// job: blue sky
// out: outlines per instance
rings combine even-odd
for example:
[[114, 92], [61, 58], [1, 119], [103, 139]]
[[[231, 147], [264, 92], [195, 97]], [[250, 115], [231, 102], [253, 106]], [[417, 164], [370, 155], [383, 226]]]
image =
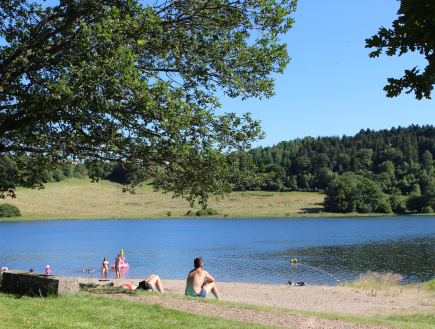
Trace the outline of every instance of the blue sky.
[[374, 59], [369, 58], [370, 49], [365, 48], [365, 39], [376, 34], [380, 26], [389, 27], [396, 18], [400, 2], [392, 0], [299, 0], [297, 9], [293, 16], [296, 22], [291, 30], [281, 38], [288, 46], [288, 52], [292, 59], [283, 75], [276, 75], [276, 96], [268, 100], [251, 99], [243, 102], [239, 99], [221, 98], [223, 111], [239, 113], [250, 112], [254, 118], [262, 121], [262, 127], [267, 135], [265, 139], [258, 142], [253, 146], [271, 146], [285, 140], [305, 137], [354, 135], [362, 129], [372, 129], [377, 130], [400, 126], [435, 124], [434, 100], [416, 100], [414, 95], [402, 93], [398, 98], [386, 98], [383, 88], [387, 83], [387, 77], [403, 77], [404, 70], [418, 66], [423, 69], [426, 65], [425, 57], [412, 53], [397, 57], [382, 56]]
[[[254, 146], [271, 146], [282, 141], [305, 137], [354, 135], [361, 129], [371, 129], [378, 130], [401, 126], [434, 124], [435, 119], [434, 104], [435, 100], [416, 100], [414, 95], [403, 94], [393, 99], [386, 97], [383, 88], [387, 83], [387, 77], [402, 77], [405, 70], [417, 66], [423, 69], [427, 63], [421, 55], [412, 53], [399, 57], [382, 56], [374, 59], [369, 58], [370, 49], [365, 49], [365, 39], [376, 34], [380, 26], [389, 27], [396, 18], [400, 2], [392, 0], [299, 0], [297, 9], [293, 16], [296, 22], [291, 30], [281, 38], [288, 46], [288, 52], [292, 59], [284, 74], [273, 76], [276, 80], [276, 96], [270, 99], [252, 99], [244, 101], [225, 97], [221, 98], [222, 107], [218, 112], [235, 112], [240, 115], [249, 111], [254, 119], [261, 120], [263, 129], [266, 133], [266, 138], [257, 142]], [[57, 0], [49, 0], [45, 2], [37, 1], [46, 5], [58, 4]]]

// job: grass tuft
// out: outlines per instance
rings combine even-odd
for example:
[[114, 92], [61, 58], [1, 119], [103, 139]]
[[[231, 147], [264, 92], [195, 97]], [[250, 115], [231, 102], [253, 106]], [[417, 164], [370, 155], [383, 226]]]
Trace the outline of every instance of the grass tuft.
[[357, 280], [353, 281], [345, 281], [343, 285], [360, 288], [368, 287], [379, 288], [383, 288], [395, 286], [403, 282], [403, 278], [400, 274], [396, 274], [391, 272], [373, 272], [369, 270], [365, 273], [361, 274]]

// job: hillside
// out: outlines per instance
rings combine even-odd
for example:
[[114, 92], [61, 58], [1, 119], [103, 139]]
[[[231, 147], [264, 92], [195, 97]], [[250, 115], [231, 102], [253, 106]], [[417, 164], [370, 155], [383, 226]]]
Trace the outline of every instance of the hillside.
[[[171, 195], [153, 191], [152, 186], [145, 183], [142, 189], [138, 188], [136, 195], [121, 193], [122, 185], [106, 181], [93, 183], [85, 179], [70, 178], [57, 183], [47, 183], [45, 189], [40, 191], [17, 188], [17, 199], [6, 199], [2, 201], [18, 206], [22, 214], [21, 220], [89, 219], [118, 219], [141, 218], [168, 218], [168, 212], [172, 212], [170, 217], [175, 218], [183, 217], [190, 208], [187, 202], [182, 199], [172, 199]], [[312, 192], [293, 192], [287, 193], [254, 191], [244, 192], [234, 192], [224, 199], [210, 202], [210, 207], [217, 210], [221, 214], [215, 217], [277, 217], [317, 215], [321, 209], [324, 195]]]

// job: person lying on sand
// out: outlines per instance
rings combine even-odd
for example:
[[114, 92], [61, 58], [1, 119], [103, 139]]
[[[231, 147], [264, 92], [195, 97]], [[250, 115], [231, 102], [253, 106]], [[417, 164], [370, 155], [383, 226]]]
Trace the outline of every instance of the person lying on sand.
[[130, 289], [133, 290], [137, 289], [138, 286], [134, 285], [126, 284], [121, 284], [117, 285], [116, 283], [112, 282], [109, 283], [100, 285], [97, 286], [107, 287], [118, 288]]
[[185, 295], [205, 298], [210, 291], [212, 292], [216, 299], [220, 300], [220, 296], [216, 285], [215, 280], [207, 271], [203, 270], [203, 261], [201, 257], [199, 257], [194, 260], [194, 270], [190, 271], [188, 277], [186, 281]]
[[141, 282], [140, 285], [142, 289], [150, 291], [153, 291], [153, 284], [159, 292], [164, 293], [162, 284], [160, 279], [158, 275], [152, 274], [144, 280], [146, 282]]
[[288, 283], [285, 283], [291, 286], [310, 286], [307, 283], [303, 282], [296, 282], [288, 281]]

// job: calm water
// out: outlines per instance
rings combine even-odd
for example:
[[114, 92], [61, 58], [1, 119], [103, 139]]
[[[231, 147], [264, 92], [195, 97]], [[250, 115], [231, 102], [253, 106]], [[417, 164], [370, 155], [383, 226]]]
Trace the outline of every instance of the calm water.
[[[368, 270], [381, 272], [386, 271], [402, 274], [407, 282], [427, 280], [434, 277], [435, 259], [435, 217], [401, 217], [362, 218], [220, 219], [190, 219], [62, 221], [20, 222], [0, 222], [0, 265], [14, 269], [27, 270], [32, 267], [38, 272], [43, 272], [47, 264], [51, 265], [52, 274], [75, 276], [100, 276], [99, 270], [104, 256], [113, 264], [115, 255], [123, 248], [130, 269], [122, 272], [124, 277], [142, 278], [151, 273], [159, 274], [162, 278], [175, 279], [184, 279], [191, 268], [195, 257], [202, 256], [205, 262], [205, 267], [218, 281], [284, 283], [289, 280], [302, 280], [312, 284], [335, 285], [338, 281], [351, 280]], [[93, 274], [81, 274], [81, 268], [96, 270]], [[290, 259], [298, 258], [298, 265], [290, 265]], [[109, 277], [114, 277], [114, 271], [110, 270]]]

